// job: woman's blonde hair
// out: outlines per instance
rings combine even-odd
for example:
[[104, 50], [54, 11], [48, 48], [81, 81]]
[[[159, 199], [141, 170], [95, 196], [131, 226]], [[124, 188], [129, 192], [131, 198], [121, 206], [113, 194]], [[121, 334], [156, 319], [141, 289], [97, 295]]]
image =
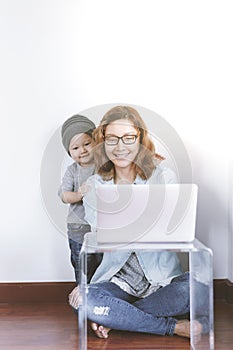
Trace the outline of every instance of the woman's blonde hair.
[[97, 173], [102, 176], [104, 180], [109, 180], [114, 178], [115, 172], [114, 164], [109, 159], [106, 154], [104, 144], [104, 140], [106, 128], [109, 124], [117, 120], [127, 120], [132, 123], [134, 127], [138, 130], [139, 138], [140, 145], [138, 153], [134, 161], [135, 165], [135, 175], [139, 175], [143, 179], [147, 179], [151, 176], [153, 171], [155, 168], [154, 156], [155, 154], [155, 147], [148, 134], [147, 128], [139, 113], [133, 108], [128, 106], [116, 106], [109, 110], [103, 117], [100, 124], [97, 128], [93, 133], [93, 138], [95, 142], [94, 155], [96, 170]]

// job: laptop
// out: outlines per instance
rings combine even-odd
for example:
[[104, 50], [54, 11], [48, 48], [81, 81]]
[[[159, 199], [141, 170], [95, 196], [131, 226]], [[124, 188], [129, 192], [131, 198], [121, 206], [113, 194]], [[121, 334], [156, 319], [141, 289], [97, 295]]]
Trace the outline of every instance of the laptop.
[[100, 185], [96, 188], [97, 200], [97, 230], [96, 235], [97, 243], [101, 244], [108, 243], [120, 243], [141, 242], [146, 243], [151, 242], [190, 242], [194, 240], [195, 236], [197, 197], [198, 187], [194, 184], [171, 184], [161, 185], [155, 184], [125, 185], [108, 185]]

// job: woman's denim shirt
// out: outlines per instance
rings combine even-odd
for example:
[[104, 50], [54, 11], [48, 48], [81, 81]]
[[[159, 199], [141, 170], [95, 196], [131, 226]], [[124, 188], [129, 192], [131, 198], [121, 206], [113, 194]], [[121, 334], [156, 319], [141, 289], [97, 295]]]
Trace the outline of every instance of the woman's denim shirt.
[[[182, 273], [178, 257], [175, 253], [165, 251], [157, 252], [139, 251], [135, 251], [135, 252], [145, 275], [149, 282], [153, 285], [164, 286], [170, 283], [171, 279]], [[91, 283], [95, 283], [105, 281], [109, 281], [123, 266], [131, 254], [131, 251], [112, 251], [110, 252], [105, 252], [101, 263], [92, 278]], [[96, 229], [96, 217], [97, 213], [96, 206], [96, 200], [95, 189], [97, 184], [114, 184], [113, 180], [106, 181], [102, 179], [100, 175], [96, 174], [89, 178], [87, 182], [90, 186], [90, 190], [83, 200], [85, 211], [85, 219], [91, 226], [94, 233]], [[166, 184], [177, 183], [176, 175], [171, 169], [162, 167], [163, 166], [158, 165], [149, 180], [144, 180], [138, 176], [136, 178], [134, 182], [135, 185], [148, 183], [155, 184]]]
[[[148, 281], [154, 286], [164, 286], [170, 283], [171, 279], [181, 274], [182, 272], [179, 260], [175, 253], [166, 251], [154, 252], [143, 251], [134, 251], [138, 259], [142, 269]], [[91, 283], [96, 283], [110, 280], [124, 265], [128, 259], [132, 251], [111, 251], [109, 252], [105, 252], [101, 263], [91, 280]]]

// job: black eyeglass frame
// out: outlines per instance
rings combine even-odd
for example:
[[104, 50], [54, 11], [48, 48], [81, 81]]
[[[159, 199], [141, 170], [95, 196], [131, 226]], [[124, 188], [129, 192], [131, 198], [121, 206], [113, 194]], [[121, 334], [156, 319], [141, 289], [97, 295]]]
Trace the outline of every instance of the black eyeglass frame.
[[[119, 137], [115, 135], [108, 135], [108, 136], [103, 138], [105, 143], [110, 146], [114, 146], [118, 144], [120, 139], [123, 143], [123, 144], [127, 145], [131, 145], [135, 143], [139, 135], [132, 135], [128, 134], [130, 135], [124, 135], [120, 137]], [[114, 143], [108, 143], [107, 137], [108, 139], [108, 137], [115, 138], [116, 140], [116, 142]], [[133, 142], [125, 142], [126, 138], [131, 138], [129, 137], [133, 137]]]

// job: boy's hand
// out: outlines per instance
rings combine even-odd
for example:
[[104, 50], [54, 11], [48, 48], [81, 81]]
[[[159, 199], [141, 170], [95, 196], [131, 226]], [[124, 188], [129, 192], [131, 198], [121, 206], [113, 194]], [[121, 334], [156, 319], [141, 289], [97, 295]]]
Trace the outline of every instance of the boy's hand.
[[83, 197], [87, 194], [86, 193], [90, 191], [90, 186], [89, 186], [85, 183], [84, 183], [79, 187], [78, 192], [81, 196], [82, 197]]

